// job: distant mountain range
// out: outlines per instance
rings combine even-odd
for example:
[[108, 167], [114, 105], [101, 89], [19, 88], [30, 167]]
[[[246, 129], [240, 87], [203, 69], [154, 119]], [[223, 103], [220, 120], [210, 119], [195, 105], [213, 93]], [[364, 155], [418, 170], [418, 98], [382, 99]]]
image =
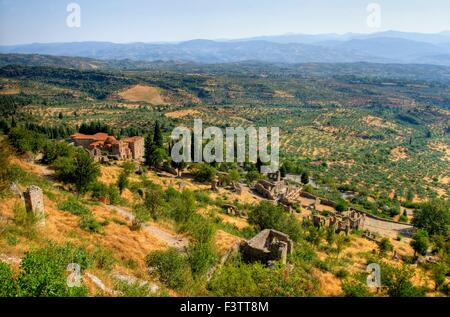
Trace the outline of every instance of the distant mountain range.
[[89, 42], [34, 44], [7, 46], [0, 46], [0, 53], [38, 54], [85, 57], [106, 60], [157, 61], [167, 61], [205, 63], [223, 63], [249, 61], [256, 61], [276, 63], [348, 63], [357, 62], [426, 64], [445, 65], [450, 66], [450, 32], [443, 32], [434, 34], [408, 33], [391, 31], [371, 34], [329, 34], [315, 35], [293, 34], [274, 36], [266, 36], [235, 40], [195, 40], [177, 43], [135, 43], [121, 44], [106, 42]]

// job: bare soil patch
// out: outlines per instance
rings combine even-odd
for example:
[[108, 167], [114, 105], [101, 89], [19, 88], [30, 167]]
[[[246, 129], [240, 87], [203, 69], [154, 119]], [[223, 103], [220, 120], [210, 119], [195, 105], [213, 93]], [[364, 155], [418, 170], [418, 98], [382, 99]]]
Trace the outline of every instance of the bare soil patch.
[[124, 99], [129, 101], [136, 102], [140, 101], [149, 103], [155, 105], [165, 105], [166, 103], [161, 94], [159, 89], [154, 87], [142, 85], [137, 85], [124, 91], [118, 93], [119, 96]]

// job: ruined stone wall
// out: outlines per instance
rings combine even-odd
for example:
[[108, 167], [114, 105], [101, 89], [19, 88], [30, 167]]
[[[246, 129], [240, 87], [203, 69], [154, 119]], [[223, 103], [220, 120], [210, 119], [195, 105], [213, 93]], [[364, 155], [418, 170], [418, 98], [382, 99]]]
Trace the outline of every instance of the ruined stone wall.
[[27, 212], [33, 213], [37, 219], [39, 224], [45, 224], [45, 215], [44, 202], [43, 193], [42, 189], [36, 186], [31, 186], [23, 193], [26, 208]]
[[272, 200], [276, 199], [275, 198], [272, 192], [264, 187], [261, 183], [257, 183], [254, 188], [259, 194], [265, 198]]
[[325, 206], [329, 206], [335, 208], [337, 204], [333, 201], [327, 199], [321, 198], [320, 199], [320, 203]]
[[140, 160], [144, 158], [145, 150], [145, 141], [143, 137], [141, 138], [135, 138], [134, 141], [129, 143], [129, 146], [132, 154], [132, 158], [135, 160]]
[[285, 234], [278, 231], [266, 229], [262, 231], [252, 239], [244, 243], [241, 247], [241, 251], [246, 262], [259, 262], [266, 263], [270, 261], [276, 261], [281, 260], [284, 264], [286, 263], [287, 255], [293, 253], [293, 241]]
[[314, 195], [307, 192], [302, 191], [300, 194], [300, 196], [306, 198], [315, 200], [317, 197]]

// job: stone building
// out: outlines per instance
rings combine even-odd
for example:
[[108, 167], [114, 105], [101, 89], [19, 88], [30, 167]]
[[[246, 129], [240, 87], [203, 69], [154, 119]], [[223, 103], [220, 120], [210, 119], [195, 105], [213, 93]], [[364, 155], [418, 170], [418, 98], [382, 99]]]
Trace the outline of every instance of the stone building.
[[77, 133], [71, 136], [71, 140], [76, 146], [80, 146], [86, 149], [95, 158], [101, 158], [103, 151], [107, 155], [119, 160], [136, 160], [140, 161], [144, 159], [145, 145], [144, 137], [136, 136], [121, 140], [117, 140], [114, 136], [110, 136], [105, 133], [97, 133], [93, 135], [88, 135]]
[[278, 195], [285, 193], [286, 189], [286, 187], [284, 181], [272, 181], [260, 180], [255, 184], [254, 189], [258, 194], [267, 199], [274, 200], [278, 197]]
[[266, 229], [261, 232], [250, 240], [245, 242], [241, 247], [241, 251], [243, 255], [244, 260], [248, 262], [253, 262], [257, 261], [268, 264], [272, 261], [280, 261], [284, 264], [286, 264], [287, 256], [293, 252], [293, 242], [289, 237], [289, 236], [281, 232], [271, 229]]

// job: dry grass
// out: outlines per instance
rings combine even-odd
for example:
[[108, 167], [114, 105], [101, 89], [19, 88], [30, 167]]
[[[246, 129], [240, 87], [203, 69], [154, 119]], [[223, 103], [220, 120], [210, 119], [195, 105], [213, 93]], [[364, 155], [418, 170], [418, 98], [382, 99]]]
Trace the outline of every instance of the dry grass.
[[165, 114], [166, 117], [173, 119], [178, 119], [183, 118], [188, 116], [192, 117], [199, 118], [202, 116], [202, 113], [197, 110], [191, 109], [183, 109], [185, 110], [181, 110], [170, 112]]
[[165, 105], [166, 103], [160, 93], [159, 89], [154, 87], [142, 85], [137, 85], [124, 91], [117, 93], [120, 97], [128, 101], [136, 102], [140, 101], [143, 102], [147, 102], [154, 105]]
[[399, 161], [399, 160], [408, 158], [408, 156], [406, 152], [406, 148], [404, 147], [396, 147], [391, 151], [391, 155], [390, 159], [393, 161]]
[[371, 126], [382, 128], [392, 128], [392, 129], [396, 128], [396, 125], [394, 123], [390, 122], [378, 117], [372, 116], [369, 116], [371, 115], [365, 117], [361, 120], [365, 123]]
[[226, 232], [222, 230], [218, 230], [215, 235], [215, 245], [219, 254], [219, 255], [223, 255], [235, 245], [242, 240], [241, 238], [237, 237]]

